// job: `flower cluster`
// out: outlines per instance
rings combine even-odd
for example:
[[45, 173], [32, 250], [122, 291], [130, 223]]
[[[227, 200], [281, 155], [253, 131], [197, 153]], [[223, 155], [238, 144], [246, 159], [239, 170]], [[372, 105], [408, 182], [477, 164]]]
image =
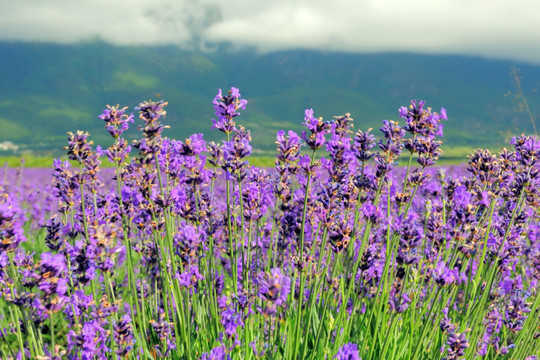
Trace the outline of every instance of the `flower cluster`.
[[[412, 100], [410, 106], [398, 109], [401, 122], [384, 119], [378, 139], [372, 129], [353, 131], [354, 120], [349, 112], [328, 121], [315, 117], [313, 108], [305, 110], [303, 133], [280, 131], [276, 134], [275, 168], [258, 168], [250, 165], [251, 133], [239, 124], [240, 111], [248, 104], [234, 87], [225, 93], [220, 90], [213, 101], [216, 116], [212, 126], [223, 133], [224, 141], [206, 144], [203, 134], [194, 134], [182, 141], [165, 137], [165, 101], [143, 102], [138, 107], [141, 137], [133, 143], [136, 154], [123, 136], [133, 118], [125, 108], [108, 106], [99, 117], [114, 140], [108, 149], [94, 148], [89, 134], [81, 131], [68, 134], [68, 161], [55, 160], [47, 176], [22, 176], [22, 170], [8, 171], [0, 187], [0, 353], [1, 359], [247, 359], [493, 359], [497, 358], [532, 359], [539, 355], [540, 267], [540, 141], [526, 134], [512, 139], [511, 148], [494, 153], [479, 149], [460, 167], [438, 167], [446, 109], [434, 112], [422, 101]], [[100, 169], [101, 156], [113, 162], [115, 169]], [[406, 166], [398, 165], [404, 156]]]

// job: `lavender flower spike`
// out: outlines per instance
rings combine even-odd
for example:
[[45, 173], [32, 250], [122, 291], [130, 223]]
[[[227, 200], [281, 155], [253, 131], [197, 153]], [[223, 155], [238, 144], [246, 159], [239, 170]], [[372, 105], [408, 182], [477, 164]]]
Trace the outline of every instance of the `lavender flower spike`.
[[119, 105], [113, 106], [107, 105], [107, 107], [99, 117], [102, 121], [103, 119], [106, 123], [106, 128], [109, 132], [113, 138], [117, 139], [121, 136], [123, 132], [127, 130], [129, 126], [128, 125], [129, 122], [134, 123], [134, 115], [132, 114], [129, 115], [125, 114], [126, 107], [119, 109]]
[[213, 101], [215, 113], [219, 120], [212, 119], [213, 123], [213, 128], [217, 129], [227, 134], [229, 134], [236, 129], [236, 125], [234, 118], [241, 114], [237, 111], [240, 109], [245, 109], [248, 100], [240, 99], [241, 96], [238, 88], [233, 87], [229, 90], [227, 95], [223, 96], [221, 88]]

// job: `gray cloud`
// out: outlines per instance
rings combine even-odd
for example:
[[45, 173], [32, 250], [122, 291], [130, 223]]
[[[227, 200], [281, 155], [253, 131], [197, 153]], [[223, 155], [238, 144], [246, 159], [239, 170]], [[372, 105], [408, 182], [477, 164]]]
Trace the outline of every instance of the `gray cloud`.
[[245, 46], [255, 47], [264, 52], [276, 50], [297, 48], [355, 52], [404, 51], [475, 55], [540, 63], [540, 23], [536, 17], [540, 12], [540, 3], [536, 0], [356, 0], [276, 0], [269, 2], [254, 0], [94, 0], [90, 1], [56, 0], [0, 0], [0, 39], [11, 40], [71, 43], [98, 38], [111, 43], [121, 45], [175, 44], [188, 47], [224, 42], [240, 47]]

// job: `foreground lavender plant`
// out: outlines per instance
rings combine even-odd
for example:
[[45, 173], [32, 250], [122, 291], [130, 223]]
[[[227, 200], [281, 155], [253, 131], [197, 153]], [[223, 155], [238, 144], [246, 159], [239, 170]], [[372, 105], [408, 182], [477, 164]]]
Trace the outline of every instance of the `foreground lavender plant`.
[[[504, 149], [496, 154], [480, 149], [470, 156], [467, 166], [451, 169], [435, 168], [441, 150], [445, 109], [437, 113], [420, 100], [398, 110], [404, 124], [384, 119], [378, 141], [371, 129], [354, 131], [350, 113], [325, 121], [306, 109], [303, 133], [278, 131], [275, 169], [259, 169], [249, 165], [251, 134], [237, 122], [247, 103], [236, 87], [224, 93], [220, 90], [213, 101], [216, 118], [212, 126], [225, 134], [223, 142], [206, 144], [203, 134], [194, 134], [182, 142], [164, 137], [167, 102], [145, 101], [138, 106], [142, 135], [131, 147], [122, 136], [135, 117], [119, 106], [108, 106], [99, 117], [114, 141], [107, 149], [94, 148], [87, 132], [70, 133], [66, 150], [73, 163], [55, 160], [52, 185], [24, 184], [19, 174], [16, 181], [5, 181], [0, 188], [0, 355], [1, 359], [364, 359], [533, 359], [539, 356], [540, 258], [540, 160], [540, 141], [525, 135], [512, 139], [513, 150]], [[114, 173], [100, 170], [101, 156], [114, 164]], [[42, 199], [29, 189], [45, 186]], [[404, 156], [406, 167], [397, 166]]]

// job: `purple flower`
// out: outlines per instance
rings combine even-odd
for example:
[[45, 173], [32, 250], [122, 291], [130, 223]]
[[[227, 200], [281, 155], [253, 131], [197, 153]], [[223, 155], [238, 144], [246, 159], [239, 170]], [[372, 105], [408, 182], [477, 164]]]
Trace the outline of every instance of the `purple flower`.
[[99, 117], [102, 121], [103, 119], [106, 123], [106, 128], [109, 132], [113, 138], [117, 139], [121, 136], [123, 132], [127, 130], [129, 126], [128, 125], [129, 122], [134, 123], [134, 118], [133, 114], [128, 115], [124, 113], [127, 107], [120, 109], [118, 105], [112, 107], [107, 104], [107, 107]]
[[166, 112], [164, 108], [169, 104], [161, 100], [157, 102], [147, 101], [140, 103], [138, 107], [135, 107], [135, 110], [140, 112], [140, 117], [147, 125], [152, 123], [162, 117], [166, 117]]
[[397, 313], [401, 313], [408, 309], [409, 305], [412, 301], [410, 297], [407, 293], [401, 294], [399, 297], [394, 288], [391, 292], [391, 295], [389, 301], [389, 306], [392, 311], [396, 311]]
[[187, 139], [183, 142], [178, 142], [179, 144], [178, 154], [184, 156], [194, 156], [200, 154], [206, 150], [206, 143], [203, 139], [203, 134], [199, 133], [200, 134], [193, 134]]
[[240, 313], [237, 313], [236, 306], [232, 305], [227, 306], [225, 310], [221, 312], [221, 316], [220, 320], [225, 329], [225, 333], [227, 336], [232, 337], [237, 334], [237, 328], [245, 326], [243, 320], [242, 322], [242, 317]]
[[106, 155], [109, 161], [116, 164], [120, 165], [122, 162], [128, 158], [131, 151], [131, 147], [125, 139], [120, 138], [113, 144], [108, 148], [106, 150], [102, 150], [100, 146], [97, 146], [97, 153], [101, 156], [102, 154]]
[[439, 324], [440, 329], [445, 333], [450, 334], [454, 333], [457, 327], [457, 325], [453, 323], [452, 322], [450, 318], [448, 316], [448, 308], [445, 308], [441, 311], [444, 315]]
[[338, 216], [338, 218], [333, 220], [332, 223], [328, 238], [330, 242], [333, 252], [338, 253], [348, 248], [351, 236], [352, 228], [351, 224], [347, 222], [348, 221], [341, 216]]
[[143, 138], [135, 142], [134, 145], [139, 151], [141, 158], [140, 158], [143, 163], [153, 163], [155, 154], [159, 153], [163, 142], [161, 135], [164, 129], [168, 127], [161, 124], [158, 120], [166, 115], [165, 107], [169, 104], [161, 100], [157, 102], [147, 101], [141, 103], [134, 109], [140, 112], [140, 119], [143, 120], [145, 126], [140, 128], [143, 133]]
[[171, 199], [173, 203], [174, 207], [173, 208], [175, 213], [179, 215], [183, 218], [189, 220], [196, 220], [196, 212], [197, 206], [196, 204], [195, 193], [181, 184], [180, 184], [171, 191]]
[[374, 205], [369, 202], [367, 202], [362, 205], [361, 211], [365, 219], [375, 224], [379, 222], [383, 219], [383, 215], [382, 214]]
[[199, 281], [203, 280], [204, 276], [200, 274], [197, 265], [192, 265], [187, 268], [189, 269], [184, 269], [184, 272], [175, 275], [175, 278], [178, 279], [178, 283], [180, 287], [195, 287]]
[[299, 167], [303, 169], [306, 174], [307, 174], [314, 171], [314, 169], [311, 165], [311, 159], [309, 155], [301, 155], [299, 158], [298, 163]]
[[26, 218], [23, 212], [15, 201], [8, 195], [3, 196], [0, 193], [0, 253], [8, 252], [12, 252], [17, 249], [20, 243], [26, 241], [26, 237], [24, 235], [23, 226]]
[[123, 258], [126, 248], [118, 242], [117, 235], [120, 231], [114, 223], [107, 223], [103, 221], [92, 224], [89, 228], [89, 241], [86, 245], [86, 252], [93, 264], [103, 272], [111, 272], [114, 268], [117, 257]]
[[501, 330], [502, 324], [502, 317], [497, 308], [493, 306], [493, 309], [484, 317], [483, 324], [486, 328], [483, 336], [479, 343], [478, 355], [483, 356], [487, 354], [489, 344], [492, 344], [497, 354], [502, 350], [507, 352], [508, 348], [500, 348], [500, 338], [496, 334]]
[[67, 213], [73, 205], [75, 201], [75, 193], [78, 192], [79, 184], [71, 169], [71, 165], [69, 161], [62, 162], [62, 161], [56, 158], [53, 162], [54, 171], [53, 169], [53, 195], [59, 199], [58, 210], [62, 213]]
[[409, 265], [417, 263], [419, 261], [420, 257], [419, 247], [424, 237], [423, 228], [416, 222], [417, 216], [411, 215], [405, 220], [402, 215], [396, 220], [397, 233], [398, 232], [400, 236], [398, 252], [396, 260], [399, 264]]
[[353, 149], [355, 155], [359, 161], [364, 162], [370, 160], [374, 155], [370, 151], [375, 144], [375, 137], [370, 133], [371, 129], [365, 132], [358, 130], [355, 135], [354, 142], [352, 149]]
[[45, 242], [47, 246], [50, 249], [57, 252], [66, 245], [60, 241], [61, 231], [61, 223], [55, 215], [49, 220], [47, 224], [43, 226], [47, 229], [47, 234], [45, 237]]
[[342, 346], [334, 357], [334, 359], [341, 360], [361, 360], [358, 349], [357, 345], [353, 343], [347, 343]]
[[215, 167], [223, 167], [224, 165], [223, 151], [222, 146], [219, 145], [213, 142], [210, 142], [208, 146], [207, 150], [210, 154], [210, 157], [208, 162]]
[[496, 156], [491, 154], [491, 152], [487, 149], [477, 149], [473, 154], [469, 156], [468, 166], [467, 170], [475, 176], [483, 183], [488, 184], [496, 180], [501, 172], [501, 168], [498, 160]]
[[510, 331], [515, 333], [522, 330], [524, 322], [527, 318], [526, 314], [530, 312], [531, 310], [526, 303], [522, 296], [516, 295], [511, 297], [509, 302], [506, 307], [506, 312], [505, 310], [506, 317], [503, 323]]
[[443, 287], [451, 284], [457, 281], [458, 277], [455, 270], [448, 269], [443, 261], [440, 261], [437, 265], [433, 270], [432, 275], [434, 280], [439, 286]]
[[94, 300], [92, 295], [85, 295], [82, 290], [76, 290], [71, 296], [69, 300], [70, 306], [65, 307], [65, 311], [68, 315], [70, 319], [72, 324], [74, 323], [74, 319], [79, 317], [90, 309], [93, 304], [94, 306]]
[[274, 268], [270, 270], [270, 273], [263, 274], [259, 281], [259, 298], [266, 301], [268, 307], [265, 313], [272, 314], [270, 313], [275, 313], [277, 306], [283, 306], [285, 305], [290, 291], [291, 281], [289, 277], [283, 274], [279, 268]]
[[326, 149], [330, 156], [331, 160], [331, 164], [329, 164], [328, 171], [330, 176], [335, 183], [343, 184], [347, 182], [348, 174], [355, 168], [356, 159], [351, 151], [350, 142], [350, 138], [347, 132], [334, 132], [339, 129], [334, 124], [332, 126], [332, 132], [331, 139], [326, 144]]
[[60, 254], [53, 255], [53, 254], [47, 252], [41, 254], [41, 261], [39, 266], [43, 281], [39, 286], [40, 290], [49, 295], [55, 293], [62, 295], [66, 293], [66, 283], [65, 279], [59, 279], [64, 273], [67, 270], [64, 256]]
[[325, 136], [328, 132], [330, 127], [329, 123], [324, 122], [322, 118], [315, 118], [313, 115], [313, 109], [305, 109], [305, 120], [303, 124], [310, 130], [311, 134], [310, 133], [309, 137], [305, 131], [302, 132], [302, 138], [306, 143], [312, 150], [316, 150], [322, 147], [325, 143]]
[[66, 295], [68, 284], [66, 276], [67, 269], [64, 256], [61, 254], [54, 255], [47, 252], [41, 254], [41, 261], [36, 264], [33, 270], [28, 269], [24, 271], [25, 281], [27, 286], [31, 286], [35, 285], [41, 292], [40, 296], [35, 299], [34, 303], [34, 307], [50, 312], [56, 312], [61, 310], [68, 299]]
[[261, 169], [253, 168], [251, 171], [246, 183], [242, 187], [243, 208], [244, 210], [243, 214], [246, 220], [251, 221], [256, 221], [262, 218], [267, 212], [268, 207], [271, 206], [273, 198], [271, 186], [268, 180], [270, 177], [267, 171]]
[[404, 128], [401, 128], [397, 122], [390, 120], [383, 120], [383, 125], [380, 129], [384, 136], [388, 143], [402, 144], [401, 143], [405, 134]]
[[540, 140], [538, 140], [533, 136], [527, 136], [523, 135], [519, 137], [512, 137], [511, 143], [515, 147], [517, 159], [523, 166], [528, 167], [533, 166], [538, 163], [538, 161], [540, 158]]
[[74, 349], [80, 352], [82, 360], [92, 360], [96, 359], [105, 360], [107, 359], [106, 355], [109, 349], [106, 345], [107, 341], [107, 333], [105, 329], [101, 327], [98, 321], [94, 320], [83, 324], [82, 328], [79, 333], [78, 333], [71, 329], [67, 335], [68, 347], [68, 351], [70, 352]]
[[241, 96], [238, 88], [232, 87], [226, 96], [223, 96], [221, 88], [213, 101], [215, 113], [219, 120], [212, 119], [213, 123], [213, 128], [217, 129], [227, 134], [229, 134], [235, 130], [236, 130], [236, 125], [234, 118], [241, 114], [237, 111], [240, 109], [245, 109], [248, 100], [240, 99]]
[[399, 113], [400, 117], [406, 119], [406, 124], [404, 128], [406, 131], [414, 135], [420, 135], [428, 137], [442, 136], [443, 124], [441, 124], [441, 120], [447, 120], [446, 108], [441, 108], [441, 114], [431, 112], [431, 108], [424, 108], [425, 102], [426, 101], [420, 100], [421, 101], [411, 100], [411, 104], [409, 108], [403, 107], [400, 108]]
[[154, 331], [161, 343], [160, 345], [155, 345], [154, 348], [159, 356], [163, 357], [167, 357], [172, 350], [176, 349], [175, 336], [173, 324], [166, 321], [166, 315], [162, 312], [160, 315], [160, 321], [151, 320], [149, 321]]
[[132, 349], [134, 345], [135, 340], [133, 335], [132, 320], [130, 316], [126, 314], [114, 325], [114, 334], [115, 340], [118, 345], [118, 349], [116, 351], [119, 356], [123, 357], [128, 355]]
[[234, 174], [240, 182], [245, 176], [243, 169], [248, 162], [244, 159], [251, 154], [252, 148], [250, 144], [251, 139], [250, 132], [245, 130], [242, 126], [239, 129], [235, 131], [234, 135], [231, 141], [225, 141], [222, 147], [224, 163], [221, 167], [229, 174]]
[[6, 273], [6, 269], [9, 263], [9, 258], [6, 252], [1, 252], [0, 255], [0, 282], [4, 280]]
[[276, 142], [277, 146], [276, 163], [276, 170], [281, 174], [289, 173], [294, 174], [297, 172], [298, 167], [296, 163], [298, 159], [301, 145], [300, 141], [300, 137], [293, 131], [288, 132], [287, 136], [285, 136], [285, 131], [279, 131], [276, 136], [277, 140]]
[[439, 147], [442, 143], [441, 141], [437, 141], [432, 137], [427, 137], [419, 136], [412, 139], [407, 139], [404, 143], [404, 147], [411, 152], [419, 155], [417, 162], [423, 167], [431, 166], [435, 164], [438, 158], [442, 151]]
[[77, 161], [82, 164], [85, 160], [91, 156], [92, 152], [92, 146], [93, 142], [88, 140], [89, 133], [78, 130], [75, 134], [71, 132], [68, 132], [68, 146], [64, 148], [68, 153], [68, 158], [71, 160]]
[[199, 360], [229, 360], [232, 358], [227, 354], [226, 349], [224, 346], [219, 346], [214, 348], [208, 353], [203, 353]]
[[449, 336], [446, 343], [448, 346], [448, 355], [447, 360], [456, 360], [463, 357], [466, 349], [470, 346], [468, 341], [466, 338], [466, 333], [462, 333], [452, 332]]
[[175, 234], [173, 239], [176, 255], [180, 257], [184, 267], [192, 264], [196, 264], [199, 256], [198, 252], [199, 246], [205, 239], [205, 234], [199, 228], [190, 224], [186, 224], [178, 228], [178, 232]]
[[91, 256], [88, 252], [88, 245], [85, 245], [83, 241], [77, 241], [74, 246], [72, 246], [68, 249], [68, 253], [71, 259], [71, 272], [76, 285], [85, 285], [89, 283], [95, 277], [96, 271], [96, 264], [92, 261]]

